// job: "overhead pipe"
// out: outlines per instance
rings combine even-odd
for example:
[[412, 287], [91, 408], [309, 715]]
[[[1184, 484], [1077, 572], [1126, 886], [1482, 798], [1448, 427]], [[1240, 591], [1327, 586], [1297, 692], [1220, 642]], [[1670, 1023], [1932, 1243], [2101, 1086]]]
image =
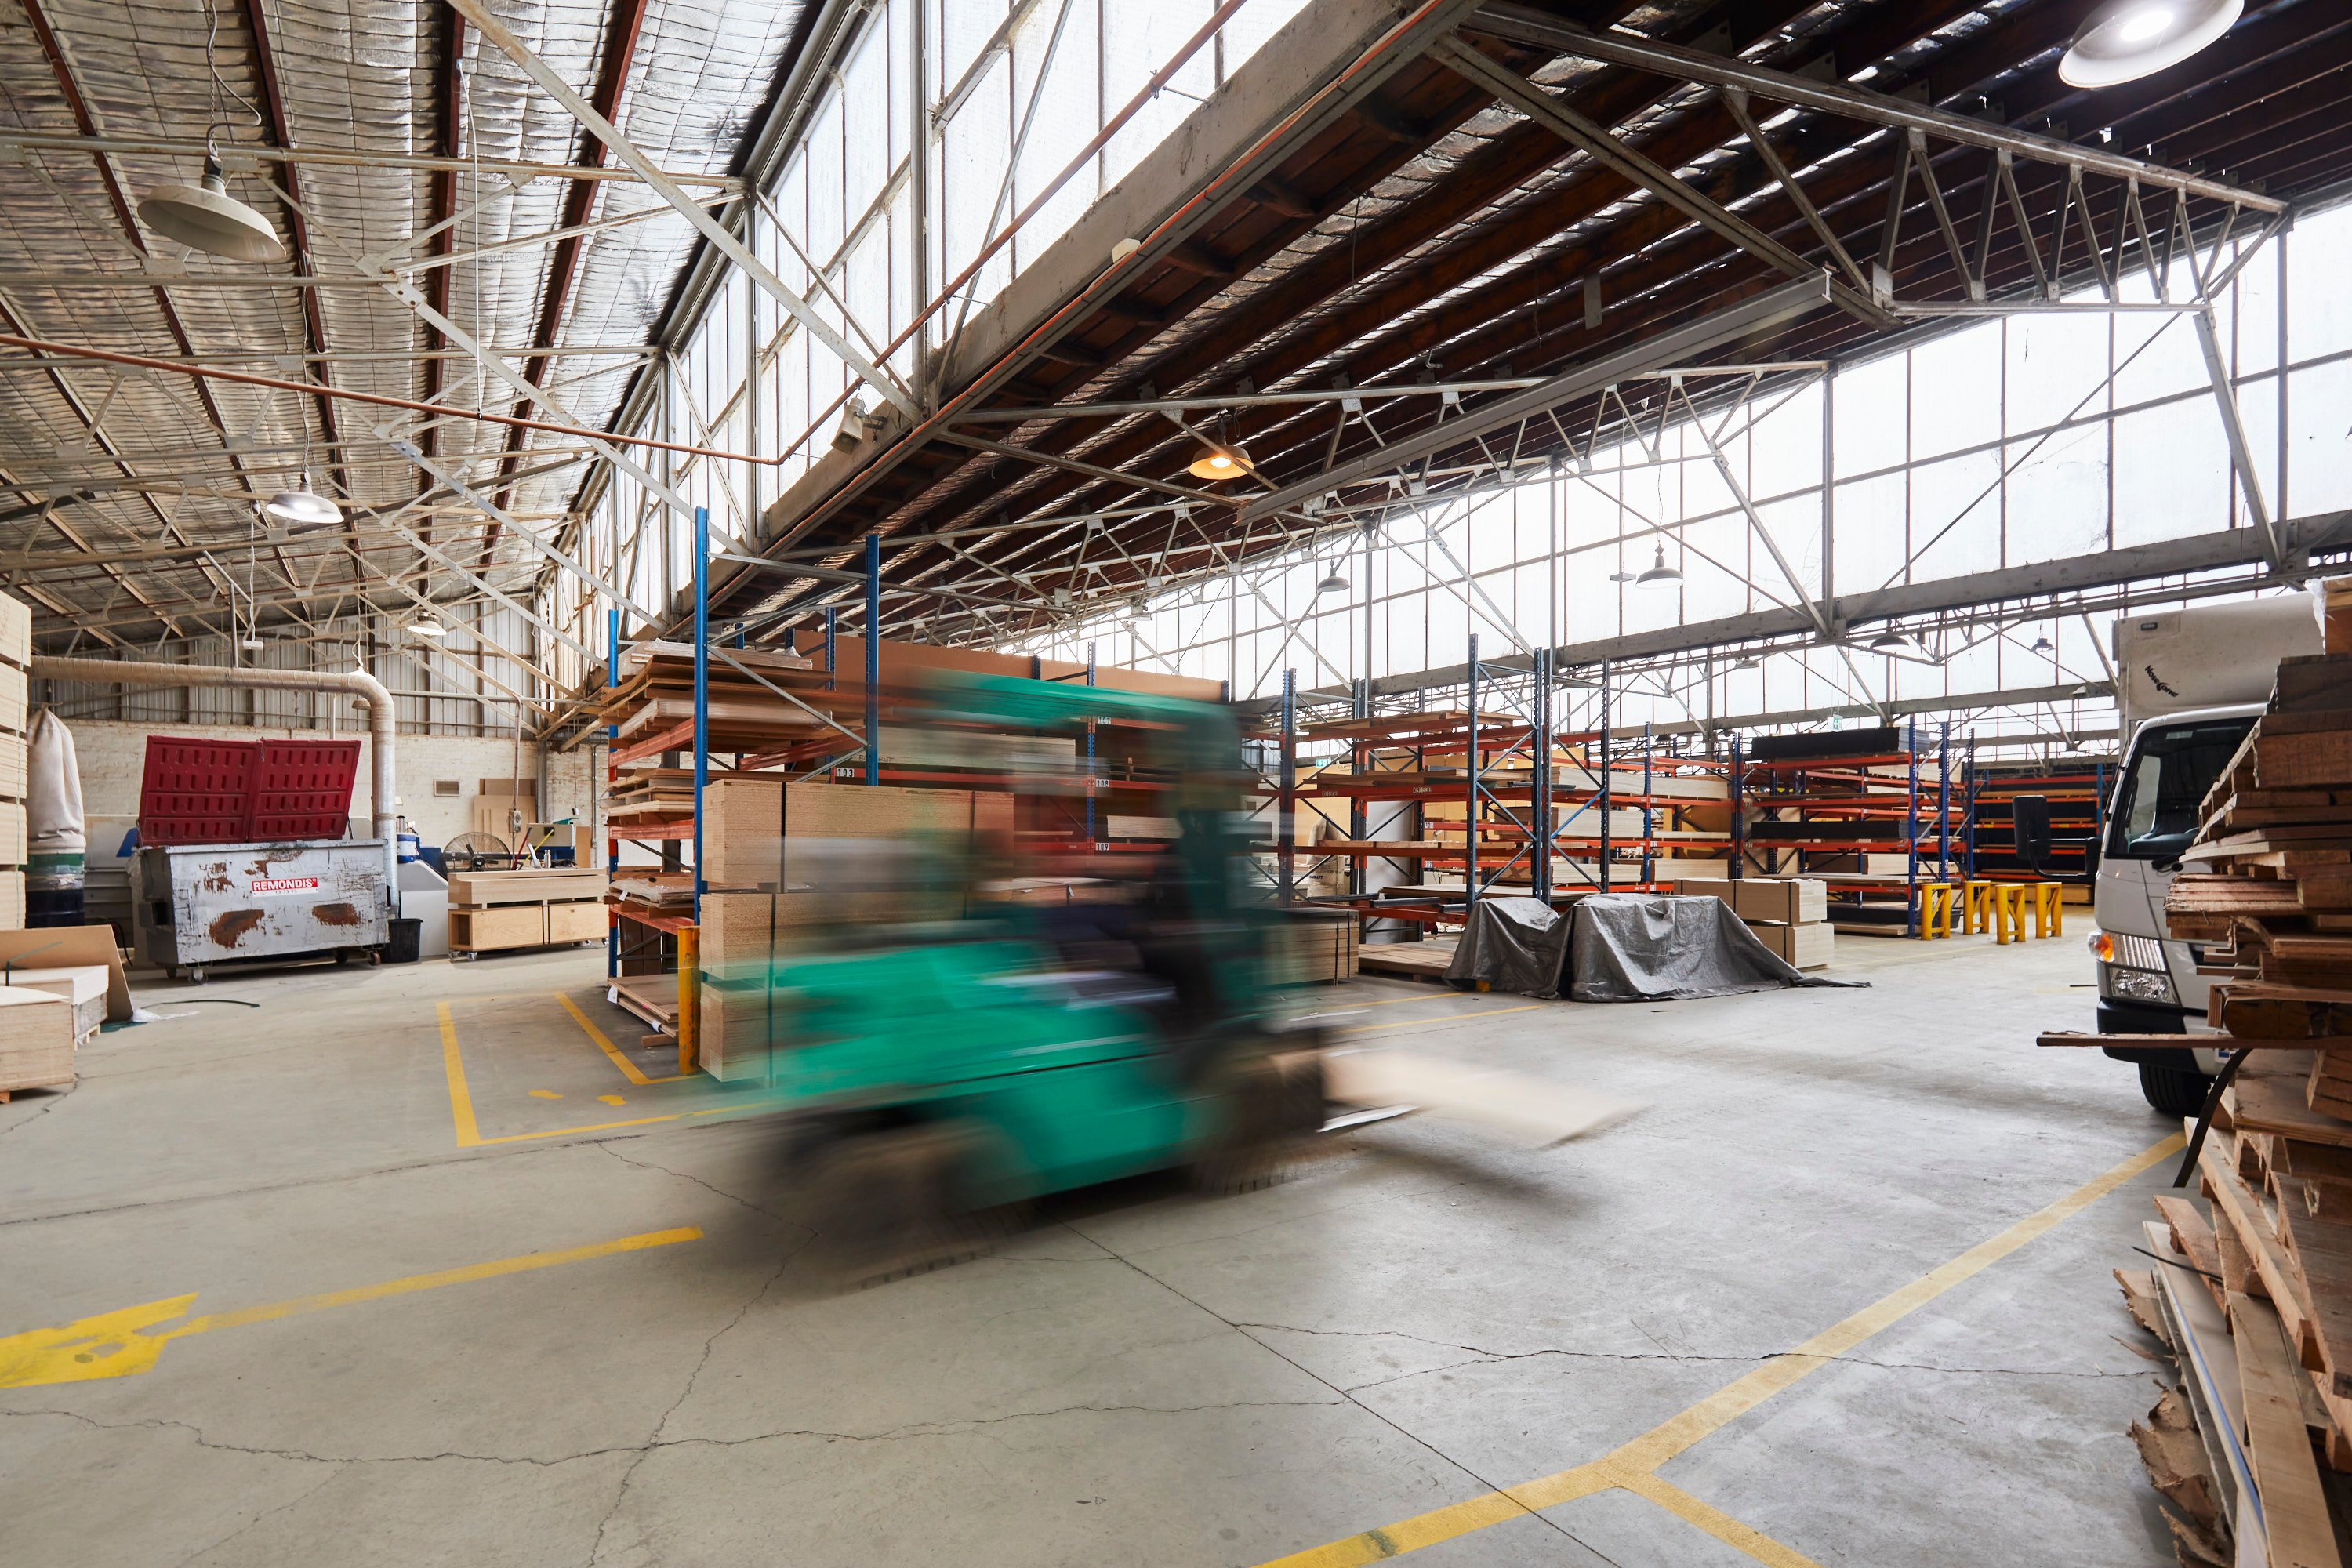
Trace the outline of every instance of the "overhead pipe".
[[394, 783], [395, 713], [392, 692], [380, 681], [364, 672], [315, 672], [35, 655], [29, 670], [33, 677], [92, 683], [187, 688], [212, 687], [334, 692], [354, 697], [368, 705], [371, 762], [371, 806], [373, 835], [383, 841], [388, 889], [397, 900], [396, 797]]

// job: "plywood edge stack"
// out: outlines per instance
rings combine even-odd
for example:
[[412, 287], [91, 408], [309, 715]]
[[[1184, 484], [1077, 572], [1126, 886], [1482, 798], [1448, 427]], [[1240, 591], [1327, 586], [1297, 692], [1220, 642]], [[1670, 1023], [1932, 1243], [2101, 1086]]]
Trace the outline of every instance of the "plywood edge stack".
[[1308, 905], [1277, 906], [1275, 940], [1270, 955], [1271, 980], [1278, 986], [1336, 983], [1354, 978], [1360, 971], [1361, 921], [1351, 908]]
[[0, 1103], [5, 1103], [16, 1090], [71, 1085], [77, 1079], [76, 1054], [79, 1038], [76, 1009], [70, 998], [31, 987], [0, 986]]
[[608, 883], [602, 870], [583, 868], [455, 873], [449, 879], [448, 938], [452, 958], [476, 958], [483, 952], [528, 950], [602, 941], [609, 923], [604, 904]]
[[1835, 929], [1830, 922], [1826, 883], [1815, 878], [1745, 877], [1735, 879], [1685, 879], [1675, 884], [1681, 896], [1711, 896], [1723, 900], [1764, 945], [1798, 970], [1825, 969], [1833, 962]]
[[0, 594], [0, 931], [24, 930], [26, 924], [27, 845], [26, 794], [29, 773], [27, 748], [31, 613], [20, 600]]

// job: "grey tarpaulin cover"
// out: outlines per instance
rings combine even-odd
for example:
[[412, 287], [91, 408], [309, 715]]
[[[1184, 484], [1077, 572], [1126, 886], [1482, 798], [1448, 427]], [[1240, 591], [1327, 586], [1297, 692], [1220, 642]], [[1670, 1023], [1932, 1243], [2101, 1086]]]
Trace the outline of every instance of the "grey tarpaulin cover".
[[1863, 984], [1806, 975], [1763, 945], [1719, 899], [1634, 894], [1594, 894], [1582, 899], [1567, 916], [1532, 898], [1497, 897], [1480, 900], [1446, 973], [1449, 981], [1484, 981], [1491, 987], [1546, 999], [1559, 997], [1565, 981], [1570, 998], [1583, 1003], [1697, 998], [1791, 986], [1839, 986]]
[[1763, 945], [1720, 899], [1643, 894], [1594, 894], [1575, 905], [1573, 942], [1570, 944], [1569, 995], [1582, 1003], [1706, 997], [1783, 987], [1846, 986], [1864, 984], [1806, 975]]
[[1448, 981], [1485, 981], [1493, 988], [1548, 999], [1558, 997], [1569, 942], [1570, 921], [1539, 900], [1522, 897], [1488, 897], [1478, 901], [1445, 974]]

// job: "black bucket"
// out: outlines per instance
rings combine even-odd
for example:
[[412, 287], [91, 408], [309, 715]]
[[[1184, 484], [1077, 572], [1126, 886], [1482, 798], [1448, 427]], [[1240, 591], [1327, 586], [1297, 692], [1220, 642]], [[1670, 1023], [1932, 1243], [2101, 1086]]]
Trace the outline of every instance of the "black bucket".
[[384, 956], [386, 962], [392, 963], [415, 963], [420, 957], [422, 921], [418, 919], [394, 918], [389, 921], [389, 936]]
[[85, 889], [78, 885], [68, 889], [27, 889], [26, 923], [28, 928], [48, 928], [82, 925], [86, 921]]

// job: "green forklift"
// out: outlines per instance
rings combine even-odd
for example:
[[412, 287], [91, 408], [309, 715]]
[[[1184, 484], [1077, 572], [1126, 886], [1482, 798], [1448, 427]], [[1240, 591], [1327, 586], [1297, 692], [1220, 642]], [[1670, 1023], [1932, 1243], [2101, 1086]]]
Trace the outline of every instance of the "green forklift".
[[1178, 1167], [1217, 1192], [1264, 1184], [1326, 1118], [1320, 1035], [1280, 1026], [1273, 962], [1276, 914], [1248, 892], [1244, 799], [1252, 784], [1233, 716], [1221, 705], [1033, 680], [951, 676], [926, 689], [922, 721], [984, 734], [1084, 735], [1090, 726], [1116, 727], [1122, 741], [1121, 780], [1151, 789], [1178, 834], [1162, 854], [1122, 857], [1127, 875], [1104, 884], [1118, 899], [1046, 906], [987, 901], [992, 867], [939, 844], [905, 859], [929, 868], [924, 909], [950, 917], [845, 930], [825, 945], [779, 956], [762, 977], [773, 1017], [771, 1086], [797, 1116], [799, 1164], [838, 1269], [867, 1282], [937, 1267], [979, 1251], [1036, 1199], [1074, 1188]]

